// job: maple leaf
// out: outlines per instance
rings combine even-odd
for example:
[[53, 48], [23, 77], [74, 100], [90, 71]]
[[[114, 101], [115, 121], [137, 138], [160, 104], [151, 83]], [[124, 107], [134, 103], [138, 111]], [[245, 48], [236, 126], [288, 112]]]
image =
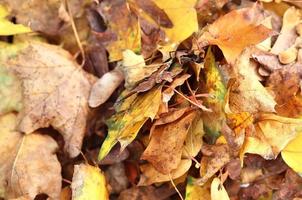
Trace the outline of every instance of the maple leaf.
[[0, 152], [2, 156], [0, 160], [1, 169], [0, 170], [0, 197], [7, 199], [22, 197], [23, 196], [30, 199], [34, 199], [36, 195], [43, 193], [47, 194], [50, 198], [57, 199], [59, 198], [61, 189], [61, 168], [55, 152], [58, 147], [57, 143], [50, 137], [46, 135], [40, 135], [38, 131], [28, 135], [25, 135], [14, 130], [17, 122], [17, 118], [15, 114], [10, 113], [0, 117]]
[[99, 156], [99, 160], [102, 160], [109, 152], [116, 143], [120, 142], [123, 149], [134, 140], [138, 132], [143, 125], [149, 118], [154, 119], [155, 116], [159, 108], [161, 101], [161, 87], [156, 87], [151, 90], [143, 94], [136, 96], [134, 94], [134, 98], [127, 98], [117, 110], [118, 112], [108, 120], [108, 134], [100, 150]]
[[[23, 108], [19, 115], [18, 129], [28, 134], [39, 128], [51, 126], [57, 130], [63, 135], [65, 142], [65, 149], [71, 157], [77, 156], [80, 151], [86, 127], [86, 119], [88, 112], [88, 99], [91, 85], [89, 81], [88, 76], [72, 59], [71, 55], [59, 47], [42, 43], [38, 43], [34, 42], [17, 52], [15, 56], [7, 60], [6, 63], [22, 82]], [[91, 76], [93, 81], [95, 79]]]
[[264, 26], [259, 24], [263, 16], [259, 7], [256, 3], [253, 7], [238, 9], [240, 10], [235, 10], [223, 16], [218, 19], [212, 24], [207, 27], [207, 29], [198, 39], [199, 46], [204, 46], [205, 40], [210, 44], [218, 45], [221, 49], [226, 59], [230, 63], [234, 63], [236, 59], [240, 54], [244, 48], [250, 45], [254, 45], [262, 41], [268, 37], [272, 35], [272, 31]]
[[72, 199], [77, 200], [96, 199], [109, 200], [109, 197], [108, 192], [106, 186], [106, 182], [104, 174], [101, 171], [98, 167], [96, 167], [86, 164], [82, 164], [78, 165], [75, 165], [75, 167], [71, 186], [72, 192]]

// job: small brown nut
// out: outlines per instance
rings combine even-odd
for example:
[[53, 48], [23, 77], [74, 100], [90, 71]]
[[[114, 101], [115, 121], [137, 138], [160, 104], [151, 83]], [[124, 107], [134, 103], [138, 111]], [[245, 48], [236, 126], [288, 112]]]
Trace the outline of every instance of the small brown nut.
[[291, 47], [286, 50], [282, 52], [278, 55], [279, 61], [283, 64], [288, 64], [295, 61], [297, 57], [298, 51], [293, 45], [292, 47]]

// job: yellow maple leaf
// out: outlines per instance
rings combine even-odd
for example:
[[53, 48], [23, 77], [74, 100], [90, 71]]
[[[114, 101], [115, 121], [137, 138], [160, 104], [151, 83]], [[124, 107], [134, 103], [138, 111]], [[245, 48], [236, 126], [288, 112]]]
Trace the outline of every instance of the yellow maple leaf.
[[[99, 155], [99, 160], [102, 160], [109, 152], [114, 145], [118, 142], [120, 142], [122, 150], [124, 148], [134, 140], [138, 132], [142, 126], [149, 118], [154, 119], [157, 112], [161, 103], [161, 87], [157, 87], [141, 95], [138, 95], [134, 100], [131, 98], [127, 98], [123, 104], [130, 106], [127, 108], [123, 108], [126, 110], [122, 110], [116, 114], [108, 120], [108, 128], [109, 128], [107, 137], [102, 145]], [[129, 100], [131, 103], [126, 102]], [[125, 107], [122, 104], [121, 107]]]

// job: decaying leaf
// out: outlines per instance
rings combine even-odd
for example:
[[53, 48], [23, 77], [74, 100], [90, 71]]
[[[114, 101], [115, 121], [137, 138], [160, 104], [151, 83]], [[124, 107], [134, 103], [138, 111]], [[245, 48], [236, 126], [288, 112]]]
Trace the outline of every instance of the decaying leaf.
[[273, 97], [259, 81], [257, 76], [253, 70], [253, 65], [249, 59], [250, 55], [248, 51], [245, 51], [237, 61], [234, 67], [237, 71], [238, 69], [239, 77], [234, 81], [229, 83], [229, 105], [231, 110], [236, 113], [243, 112], [248, 112], [253, 114], [260, 111], [265, 112], [275, 112], [274, 106], [275, 108], [276, 103]]
[[302, 135], [300, 132], [295, 138], [288, 143], [286, 147], [282, 150], [281, 154], [283, 159], [286, 163], [289, 166], [295, 171], [299, 173], [302, 173], [302, 160], [300, 159], [302, 154], [301, 142], [302, 140]]
[[138, 184], [139, 186], [150, 185], [154, 183], [158, 183], [162, 182], [169, 181], [172, 179], [175, 179], [180, 177], [188, 171], [192, 163], [193, 162], [189, 159], [182, 159], [176, 169], [172, 170], [169, 174], [163, 174], [158, 171], [150, 164], [146, 164], [141, 166], [141, 170], [142, 172], [140, 180]]
[[11, 113], [0, 117], [0, 151], [1, 155], [0, 164], [0, 197], [7, 199], [17, 198], [23, 196], [29, 199], [34, 199], [36, 195], [43, 193], [47, 194], [52, 199], [59, 199], [61, 188], [61, 169], [60, 164], [55, 153], [58, 147], [55, 141], [50, 137], [45, 135], [41, 135], [37, 132], [31, 134], [25, 135], [15, 130], [17, 119], [16, 115]]
[[21, 24], [15, 24], [4, 18], [9, 14], [4, 6], [0, 5], [0, 34], [1, 36], [6, 35], [12, 35], [24, 33], [28, 33], [31, 32], [31, 29]]
[[188, 177], [186, 188], [186, 193], [185, 200], [206, 200], [211, 199], [210, 193], [210, 189], [209, 185], [200, 186], [195, 184], [195, 179], [192, 177]]
[[221, 17], [208, 27], [208, 28], [198, 40], [200, 43], [204, 43], [205, 40], [210, 44], [214, 44], [219, 46], [224, 54], [227, 61], [231, 63], [234, 63], [236, 59], [240, 54], [244, 48], [250, 45], [254, 45], [262, 41], [268, 37], [272, 35], [272, 31], [259, 23], [263, 20], [263, 14], [259, 7], [256, 3], [253, 7], [249, 8], [243, 8], [239, 10], [235, 10]]
[[13, 56], [5, 62], [22, 82], [23, 108], [19, 116], [18, 130], [28, 134], [39, 128], [51, 126], [57, 130], [63, 135], [65, 142], [65, 149], [71, 157], [77, 156], [80, 151], [86, 127], [86, 119], [88, 112], [88, 99], [91, 85], [89, 81], [88, 76], [72, 59], [71, 55], [59, 47], [42, 43], [31, 43]]
[[106, 182], [105, 177], [101, 171], [98, 167], [91, 166], [87, 164], [82, 164], [78, 165], [75, 165], [74, 173], [72, 182], [71, 186], [72, 192], [72, 199], [74, 200], [99, 199], [105, 200], [109, 200], [109, 197], [108, 192], [106, 186]]
[[219, 178], [214, 178], [211, 184], [211, 200], [228, 200], [230, 199], [227, 192], [226, 191], [223, 185], [223, 184]]
[[[109, 129], [108, 134], [101, 148], [99, 156], [99, 160], [102, 160], [109, 152], [114, 145], [118, 142], [120, 142], [123, 150], [129, 143], [133, 141], [141, 127], [149, 118], [154, 119], [155, 116], [159, 108], [161, 101], [161, 87], [157, 87], [143, 94], [139, 95], [133, 100], [127, 98], [124, 103], [129, 107], [127, 107], [116, 114], [108, 121], [108, 125]], [[129, 99], [131, 103], [126, 103]]]
[[198, 179], [197, 182], [202, 185], [206, 183], [211, 177], [230, 161], [230, 157], [229, 150], [228, 146], [224, 144], [216, 144], [218, 145], [210, 146], [203, 146], [202, 152], [204, 154], [201, 160], [200, 174], [201, 178]]
[[163, 174], [169, 174], [173, 170], [177, 168], [181, 160], [182, 150], [187, 134], [196, 115], [196, 113], [192, 112], [178, 120], [168, 124], [160, 125], [154, 128], [151, 134], [151, 139], [149, 144], [143, 154], [141, 158], [149, 161], [153, 165], [155, 169]]
[[275, 96], [275, 101], [276, 99], [277, 104], [275, 108], [278, 114], [283, 116], [290, 117], [297, 117], [301, 116], [302, 112], [302, 98], [300, 92], [301, 85], [300, 87], [300, 81], [301, 68], [298, 64], [291, 66], [283, 66], [282, 69], [276, 70], [271, 74], [267, 81], [267, 87], [272, 91]]

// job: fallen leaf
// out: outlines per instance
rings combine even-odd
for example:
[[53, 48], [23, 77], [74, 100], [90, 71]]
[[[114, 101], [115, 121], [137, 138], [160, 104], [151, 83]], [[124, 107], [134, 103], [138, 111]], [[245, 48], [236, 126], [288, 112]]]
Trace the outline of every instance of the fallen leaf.
[[124, 78], [124, 76], [122, 72], [118, 69], [111, 70], [113, 71], [108, 72], [95, 82], [91, 89], [91, 90], [88, 103], [90, 107], [96, 107], [106, 102], [118, 86], [123, 82]]
[[286, 147], [289, 142], [295, 138], [298, 132], [302, 130], [302, 119], [296, 119], [283, 117], [271, 114], [261, 114], [258, 119], [255, 125], [255, 136], [251, 137], [251, 136], [247, 137], [243, 146], [241, 153], [241, 161], [243, 161], [243, 157], [245, 153], [251, 153], [260, 155], [266, 159], [272, 159], [276, 158], [281, 151]]
[[[145, 12], [147, 10], [143, 8], [142, 9], [144, 12], [139, 12], [138, 14], [140, 17], [157, 26], [166, 21], [165, 26], [159, 27], [165, 32], [166, 38], [160, 44], [160, 50], [163, 52], [167, 52], [175, 50], [180, 43], [189, 37], [192, 33], [197, 32], [198, 28], [198, 24], [196, 11], [194, 7], [197, 0], [189, 0], [185, 1], [179, 0], [168, 0], [164, 1], [158, 0], [153, 0], [153, 1], [159, 9], [165, 12], [166, 16], [164, 21], [163, 14], [158, 15], [150, 10], [150, 7], [148, 8], [149, 12]], [[138, 3], [138, 8], [135, 9], [139, 10], [141, 8]], [[151, 3], [144, 3], [145, 6]], [[170, 21], [166, 20], [169, 19]]]
[[1, 50], [0, 51], [0, 115], [3, 114], [8, 113], [12, 111], [20, 111], [22, 108], [22, 104], [21, 85], [20, 81], [17, 78], [12, 72], [11, 73], [8, 67], [10, 67], [5, 63], [9, 56], [14, 56], [17, 50], [17, 49], [22, 48], [22, 45], [20, 45], [12, 46], [5, 43], [0, 43]]
[[203, 141], [204, 130], [203, 125], [203, 121], [199, 114], [197, 114], [197, 115], [194, 120], [193, 120], [190, 128], [188, 131], [187, 135], [183, 148], [183, 156], [189, 158], [191, 158], [197, 156], [201, 149]]
[[136, 53], [140, 53], [141, 43], [141, 36], [139, 23], [137, 18], [130, 10], [128, 5], [126, 1], [116, 1], [106, 0], [99, 4], [98, 5], [97, 10], [100, 14], [100, 16], [104, 17], [108, 24], [106, 24], [107, 28], [105, 32], [97, 33], [96, 35], [99, 39], [105, 46], [109, 53], [109, 58], [110, 62], [117, 61], [122, 59], [122, 52], [127, 49], [134, 51]]
[[204, 184], [223, 167], [230, 161], [229, 149], [227, 145], [225, 144], [219, 145], [217, 144], [212, 146], [206, 145], [208, 146], [203, 146], [202, 153], [203, 151], [203, 156], [200, 163], [201, 164], [200, 171], [200, 175], [202, 177], [197, 180], [198, 184], [202, 185]]
[[[139, 95], [133, 100], [130, 100], [128, 97], [125, 101], [125, 103], [128, 107], [121, 111], [117, 113], [108, 120], [108, 134], [101, 148], [98, 159], [101, 160], [108, 154], [111, 149], [117, 142], [121, 142], [121, 149], [123, 149], [130, 143], [134, 140], [138, 132], [142, 126], [149, 118], [154, 119], [155, 116], [159, 108], [161, 101], [161, 87], [157, 87], [143, 94]], [[129, 99], [131, 103], [127, 103]]]
[[179, 77], [175, 78], [169, 87], [163, 91], [163, 102], [165, 103], [169, 102], [174, 94], [174, 89], [177, 87], [182, 85], [191, 75], [187, 74], [184, 74]]
[[163, 174], [169, 174], [172, 170], [176, 169], [181, 161], [182, 148], [188, 132], [191, 126], [192, 122], [196, 116], [196, 112], [192, 112], [178, 120], [164, 125], [156, 126], [151, 134], [151, 139], [148, 145], [141, 158], [148, 161], [153, 165], [155, 169]]
[[211, 139], [213, 142], [220, 135], [220, 131], [222, 127], [222, 125], [225, 120], [225, 115], [223, 110], [224, 100], [227, 91], [224, 82], [222, 74], [217, 64], [216, 63], [214, 55], [210, 47], [206, 55], [204, 64], [205, 82], [205, 87], [206, 93], [208, 93], [210, 97], [205, 99], [205, 105], [210, 108], [213, 112], [206, 112], [202, 113], [202, 117], [204, 122], [204, 128], [206, 133]]
[[[30, 28], [35, 31], [39, 31], [47, 34], [54, 35], [59, 33], [59, 29], [62, 24], [63, 20], [60, 19], [58, 14], [61, 3], [60, 1], [54, 0], [48, 1], [44, 1], [34, 0], [30, 2], [25, 2], [21, 0], [12, 1], [8, 0], [1, 1], [6, 4], [12, 11], [12, 12], [16, 18], [17, 22], [26, 25], [30, 25]], [[28, 12], [29, 9], [32, 12]]]
[[295, 138], [288, 143], [286, 147], [282, 150], [281, 154], [283, 159], [288, 166], [289, 166], [295, 171], [299, 173], [302, 173], [302, 163], [301, 159], [302, 151], [301, 145], [302, 135], [300, 132]]
[[139, 181], [138, 186], [143, 186], [150, 185], [154, 183], [158, 183], [162, 182], [169, 181], [172, 179], [175, 179], [180, 177], [188, 171], [192, 163], [193, 162], [189, 159], [182, 159], [176, 169], [172, 170], [169, 174], [163, 174], [158, 171], [150, 164], [145, 164], [141, 166], [141, 169], [142, 173]]
[[8, 14], [8, 12], [4, 6], [0, 5], [0, 34], [1, 36], [14, 35], [24, 33], [28, 33], [33, 31], [29, 28], [21, 24], [15, 24], [11, 22], [7, 19], [5, 18]]
[[101, 171], [98, 167], [91, 166], [87, 164], [79, 164], [81, 165], [76, 165], [75, 164], [73, 177], [71, 186], [72, 192], [72, 198], [73, 200], [77, 200], [96, 199], [109, 200], [109, 197], [108, 192], [106, 186], [106, 182], [105, 177]]
[[291, 66], [284, 66], [282, 69], [276, 70], [271, 74], [267, 81], [267, 86], [272, 92], [275, 96], [275, 101], [276, 99], [277, 104], [275, 108], [278, 114], [287, 117], [297, 117], [301, 116], [302, 112], [302, 98], [300, 92], [300, 76], [302, 73], [299, 64]]
[[6, 63], [22, 82], [23, 108], [19, 115], [18, 129], [28, 134], [39, 128], [51, 126], [57, 130], [63, 135], [65, 142], [65, 149], [71, 157], [77, 156], [80, 152], [86, 126], [86, 119], [88, 112], [88, 98], [91, 86], [86, 74], [72, 59], [71, 55], [59, 47], [42, 43], [30, 43], [29, 45], [18, 52], [15, 57], [8, 59]]
[[200, 186], [195, 184], [195, 180], [194, 178], [189, 176], [187, 181], [186, 192], [185, 200], [207, 200], [211, 199], [210, 193], [210, 189], [209, 185]]
[[129, 89], [133, 88], [137, 83], [147, 77], [148, 77], [154, 72], [162, 65], [160, 64], [154, 64], [146, 66], [143, 56], [135, 54], [134, 52], [128, 49], [124, 51], [123, 52], [123, 58], [122, 69], [125, 75], [125, 87]]
[[60, 164], [55, 153], [58, 147], [57, 143], [50, 137], [46, 135], [41, 135], [36, 132], [31, 134], [25, 135], [14, 130], [17, 122], [17, 116], [11, 113], [6, 115], [1, 116], [0, 121], [0, 152], [2, 156], [0, 162], [1, 167], [0, 174], [0, 197], [7, 199], [17, 198], [23, 196], [33, 199], [39, 194], [44, 193], [53, 199], [59, 199], [61, 188], [61, 169]]
[[228, 200], [230, 199], [227, 192], [226, 191], [224, 187], [222, 182], [221, 182], [219, 178], [214, 178], [211, 184], [211, 200]]
[[202, 44], [206, 41], [210, 44], [218, 45], [221, 49], [226, 59], [230, 63], [234, 63], [236, 59], [240, 54], [244, 48], [250, 45], [254, 45], [264, 40], [268, 37], [272, 35], [272, 31], [264, 26], [259, 24], [264, 18], [258, 5], [256, 3], [253, 7], [249, 8], [243, 8], [239, 10], [235, 10], [221, 17], [212, 24], [208, 26], [208, 28], [198, 40], [198, 42]]
[[229, 83], [229, 100], [228, 98], [230, 108], [232, 112], [237, 113], [244, 112], [248, 112], [252, 114], [256, 113], [260, 111], [265, 112], [275, 112], [274, 106], [275, 108], [276, 103], [273, 97], [259, 81], [257, 76], [253, 69], [253, 65], [250, 60], [250, 54], [248, 50], [242, 54], [233, 67], [238, 71], [238, 77], [234, 81]]
[[188, 0], [184, 1], [180, 0], [168, 0], [164, 1], [158, 0], [154, 0], [155, 4], [160, 8], [165, 11], [165, 12], [170, 19], [173, 24], [173, 28], [163, 28], [163, 29], [167, 36], [168, 40], [174, 43], [179, 43], [189, 37], [192, 33], [197, 31], [198, 29], [197, 15], [194, 7], [196, 2], [196, 0]]

